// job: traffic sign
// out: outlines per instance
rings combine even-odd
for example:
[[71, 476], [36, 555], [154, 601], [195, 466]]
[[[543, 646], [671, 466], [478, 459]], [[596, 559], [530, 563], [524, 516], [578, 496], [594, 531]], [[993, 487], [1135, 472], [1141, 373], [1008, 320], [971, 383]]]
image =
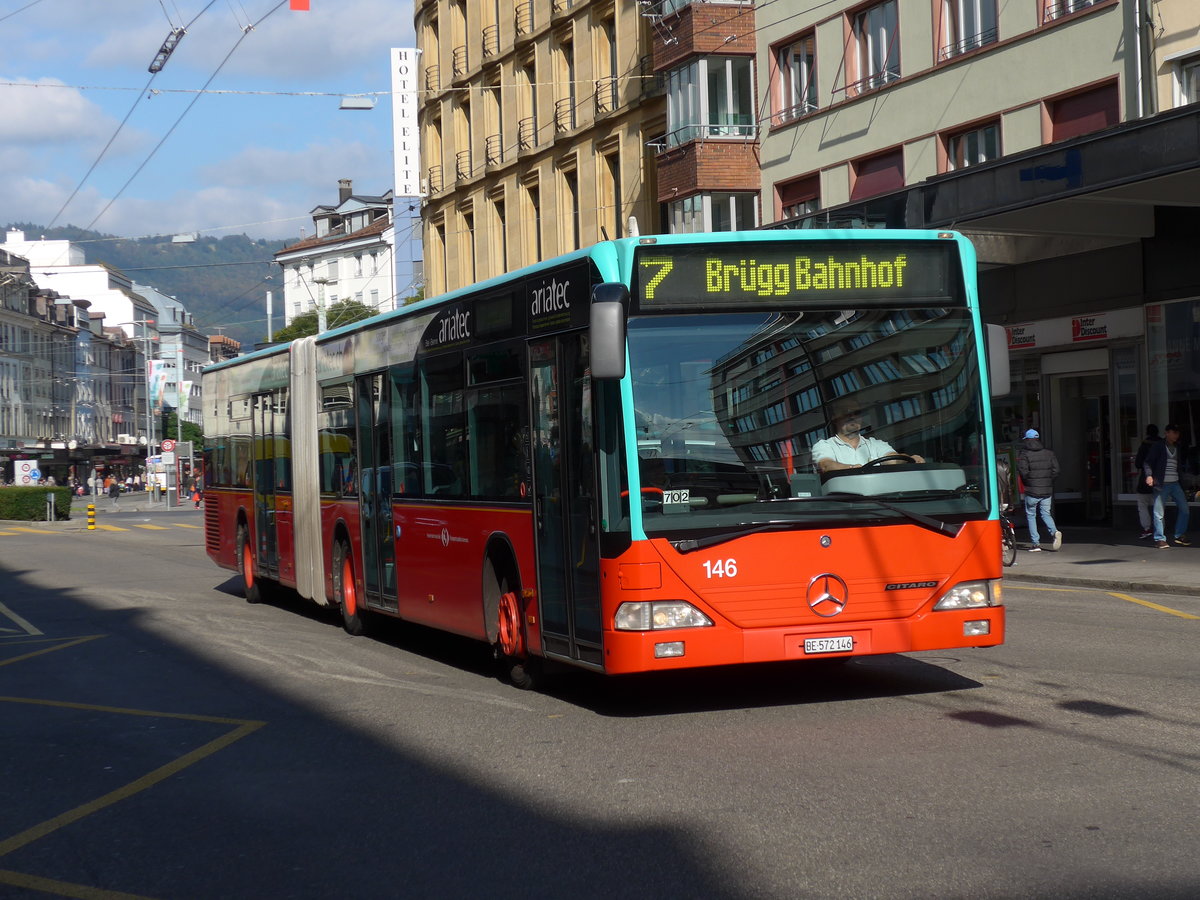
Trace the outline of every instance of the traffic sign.
[[41, 476], [40, 470], [36, 469], [32, 469], [29, 473], [29, 478], [35, 481], [40, 480]]
[[161, 441], [161, 448], [162, 452], [167, 453], [174, 451], [176, 442], [171, 439], [165, 439]]

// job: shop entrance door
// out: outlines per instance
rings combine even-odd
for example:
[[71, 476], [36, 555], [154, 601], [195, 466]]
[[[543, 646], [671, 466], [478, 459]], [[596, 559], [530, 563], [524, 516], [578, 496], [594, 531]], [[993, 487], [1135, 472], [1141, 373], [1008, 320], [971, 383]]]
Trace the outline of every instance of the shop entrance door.
[[1112, 507], [1112, 465], [1109, 405], [1110, 399], [1107, 372], [1052, 376], [1051, 383], [1055, 414], [1053, 426], [1054, 443], [1051, 447], [1057, 454], [1062, 472], [1055, 486], [1057, 502], [1087, 523], [1107, 523], [1111, 521]]

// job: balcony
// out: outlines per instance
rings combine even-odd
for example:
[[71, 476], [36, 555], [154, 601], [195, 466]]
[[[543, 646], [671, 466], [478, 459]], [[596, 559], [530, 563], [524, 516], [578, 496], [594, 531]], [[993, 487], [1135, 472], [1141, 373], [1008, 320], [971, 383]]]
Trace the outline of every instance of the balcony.
[[485, 27], [482, 32], [482, 53], [485, 58], [497, 55], [500, 49], [499, 32], [499, 24], [494, 24]]
[[994, 27], [980, 33], [947, 45], [940, 48], [938, 56], [939, 62], [943, 62], [968, 52], [996, 42], [998, 38], [998, 29]]
[[430, 65], [425, 68], [425, 89], [430, 92], [436, 92], [441, 90], [440, 83], [440, 65]]
[[616, 76], [598, 80], [595, 84], [595, 113], [597, 117], [615, 111], [619, 103]]
[[538, 129], [536, 116], [526, 117], [518, 121], [518, 149], [525, 150], [531, 149], [537, 146], [537, 135]]
[[555, 15], [563, 13], [571, 9], [575, 4], [575, 0], [553, 0], [552, 10]]
[[502, 135], [498, 134], [485, 136], [485, 166], [489, 166], [500, 165], [503, 161], [503, 152]]
[[456, 176], [457, 180], [462, 181], [469, 180], [472, 176], [472, 159], [470, 150], [463, 150], [456, 153]]
[[647, 55], [640, 58], [639, 63], [640, 96], [644, 99], [660, 96], [665, 92], [663, 73], [655, 72], [653, 56]]
[[572, 96], [555, 101], [555, 127], [557, 132], [562, 133], [572, 131], [575, 127], [575, 101]]
[[427, 171], [427, 190], [429, 194], [434, 194], [439, 193], [444, 189], [443, 176], [443, 166], [430, 166]]
[[534, 13], [533, 0], [518, 0], [515, 10], [515, 30], [517, 35], [527, 35], [532, 33], [534, 29]]
[[453, 76], [457, 77], [465, 75], [468, 70], [468, 59], [467, 48], [464, 44], [453, 48], [452, 53]]

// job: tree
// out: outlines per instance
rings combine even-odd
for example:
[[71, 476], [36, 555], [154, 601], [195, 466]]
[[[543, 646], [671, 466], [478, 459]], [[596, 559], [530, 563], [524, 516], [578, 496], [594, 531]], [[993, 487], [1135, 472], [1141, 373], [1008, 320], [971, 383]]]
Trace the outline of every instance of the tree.
[[[175, 410], [165, 409], [160, 418], [161, 430], [157, 436], [160, 442], [163, 438], [175, 439], [179, 433]], [[185, 420], [182, 424], [182, 440], [194, 442], [194, 450], [197, 455], [204, 449], [204, 435], [200, 426]]]
[[[360, 302], [352, 300], [341, 300], [330, 306], [327, 312], [327, 327], [331, 329], [349, 324], [375, 315], [377, 311]], [[274, 342], [286, 342], [301, 337], [318, 334], [319, 313], [315, 309], [297, 315], [290, 324], [276, 331], [273, 337]]]
[[401, 303], [402, 306], [406, 306], [421, 302], [425, 299], [425, 291], [424, 286], [418, 288], [414, 294], [404, 299]]

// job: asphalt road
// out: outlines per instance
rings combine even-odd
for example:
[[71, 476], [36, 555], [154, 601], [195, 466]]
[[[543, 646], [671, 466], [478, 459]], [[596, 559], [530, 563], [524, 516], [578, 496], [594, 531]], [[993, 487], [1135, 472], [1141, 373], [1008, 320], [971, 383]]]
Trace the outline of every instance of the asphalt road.
[[843, 665], [765, 666], [613, 680], [572, 673], [544, 694], [521, 692], [497, 679], [484, 647], [389, 621], [371, 637], [349, 638], [332, 617], [301, 601], [248, 606], [237, 578], [211, 564], [203, 552], [199, 513], [180, 511], [106, 516], [121, 532], [13, 533], [0, 541], [0, 896], [105, 898], [542, 897], [1191, 898], [1200, 895], [1196, 813], [1200, 805], [1200, 597], [1132, 596], [1078, 588], [1008, 587], [1009, 641], [996, 649], [869, 658]]

